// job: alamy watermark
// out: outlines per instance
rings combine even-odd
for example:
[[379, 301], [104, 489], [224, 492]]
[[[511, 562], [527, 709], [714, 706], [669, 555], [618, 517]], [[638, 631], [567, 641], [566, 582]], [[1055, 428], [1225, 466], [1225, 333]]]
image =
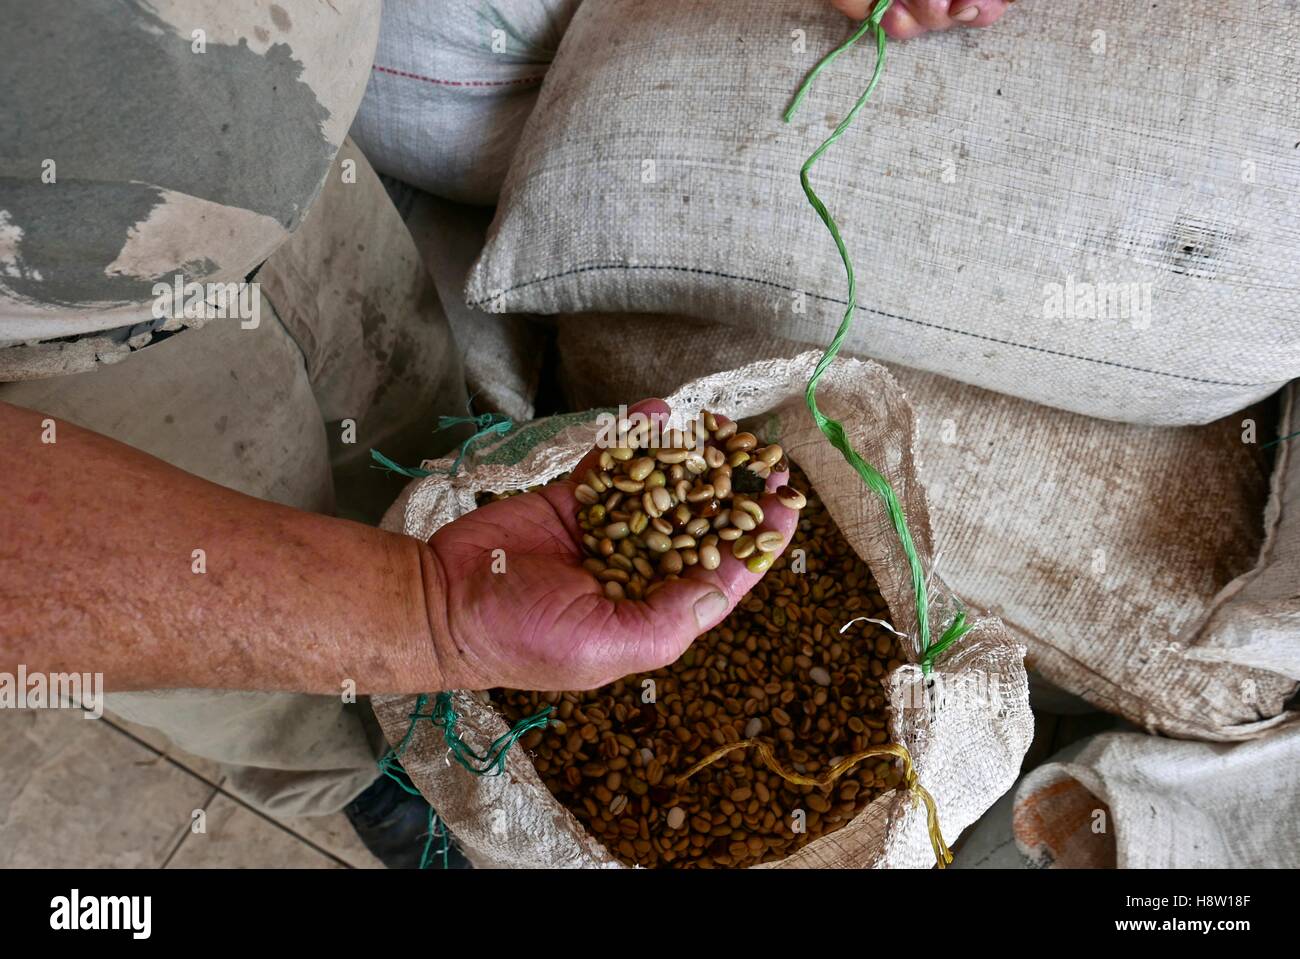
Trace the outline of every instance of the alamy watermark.
[[19, 664], [16, 673], [0, 672], [0, 709], [83, 709], [87, 718], [99, 719], [103, 714], [103, 673], [61, 673], [29, 672], [24, 664]]
[[902, 707], [910, 709], [928, 709], [951, 712], [961, 711], [996, 714], [1004, 710], [1009, 702], [1015, 702], [1016, 690], [1003, 690], [1000, 676], [980, 670], [966, 670], [953, 674], [933, 673], [923, 681], [918, 666], [915, 680], [900, 687]]
[[703, 411], [686, 430], [668, 428], [667, 423], [638, 411], [629, 413], [626, 406], [619, 406], [617, 413], [603, 412], [597, 415], [597, 428], [596, 447], [600, 449], [692, 449], [702, 454], [706, 447], [706, 442], [710, 434]]
[[260, 285], [254, 282], [206, 283], [186, 282], [183, 275], [176, 274], [171, 283], [158, 282], [153, 285], [152, 292], [155, 297], [151, 315], [156, 319], [196, 319], [207, 320], [232, 318], [239, 319], [241, 328], [247, 330], [256, 329], [260, 324]]
[[105, 896], [83, 895], [78, 888], [73, 888], [68, 896], [58, 896], [51, 899], [50, 929], [57, 931], [129, 931], [134, 939], [148, 939], [151, 935], [151, 896]]
[[1047, 283], [1043, 288], [1043, 316], [1047, 320], [1088, 321], [1099, 324], [1126, 323], [1135, 330], [1150, 329], [1152, 314], [1152, 287], [1151, 283], [1129, 282], [1100, 283], [1077, 279], [1073, 274], [1066, 276], [1064, 283]]

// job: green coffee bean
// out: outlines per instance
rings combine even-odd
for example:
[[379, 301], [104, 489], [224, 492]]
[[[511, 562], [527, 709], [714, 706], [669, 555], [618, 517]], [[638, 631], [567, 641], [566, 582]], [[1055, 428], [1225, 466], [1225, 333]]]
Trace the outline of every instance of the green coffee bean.
[[642, 534], [642, 539], [647, 548], [656, 553], [666, 553], [673, 548], [672, 540], [667, 536], [656, 530], [652, 530]]

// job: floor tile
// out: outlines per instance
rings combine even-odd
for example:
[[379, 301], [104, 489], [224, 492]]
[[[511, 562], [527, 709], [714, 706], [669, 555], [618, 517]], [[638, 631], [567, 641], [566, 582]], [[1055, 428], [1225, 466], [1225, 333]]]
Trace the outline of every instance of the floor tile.
[[144, 726], [125, 720], [106, 712], [104, 717], [104, 721], [140, 741], [164, 757], [178, 763], [196, 775], [217, 785], [223, 777], [220, 765], [214, 761], [188, 753], [174, 746], [165, 734], [153, 728]]
[[287, 828], [341, 859], [355, 868], [374, 869], [384, 869], [383, 864], [367, 850], [343, 812], [331, 816], [319, 817], [283, 817], [277, 820]]
[[218, 793], [207, 807], [204, 833], [188, 833], [168, 864], [168, 868], [347, 868], [344, 864], [329, 856], [225, 794]]
[[5, 710], [0, 719], [0, 867], [153, 867], [164, 863], [188, 827], [193, 810], [203, 807], [215, 790], [212, 785], [167, 762], [158, 762], [158, 755], [101, 720], [86, 719], [79, 710]]

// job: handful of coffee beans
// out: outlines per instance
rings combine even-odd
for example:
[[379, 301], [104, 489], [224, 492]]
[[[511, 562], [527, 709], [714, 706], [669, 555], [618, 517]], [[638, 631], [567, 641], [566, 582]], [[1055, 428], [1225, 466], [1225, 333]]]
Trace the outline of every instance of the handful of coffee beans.
[[[898, 788], [901, 773], [892, 759], [865, 760], [826, 788], [793, 785], [758, 762], [753, 750], [736, 750], [679, 784], [678, 776], [719, 747], [748, 738], [767, 742], [784, 768], [816, 777], [842, 757], [888, 742], [885, 678], [903, 662], [895, 635], [862, 617], [888, 619], [887, 608], [869, 571], [811, 490], [788, 549], [726, 620], [699, 638], [675, 664], [588, 692], [542, 693], [496, 689], [492, 698], [509, 724], [536, 713], [544, 704], [555, 706], [554, 721], [520, 739], [546, 786], [611, 853], [627, 864], [655, 868], [739, 868], [786, 858], [810, 841], [843, 826], [883, 792]], [[733, 526], [712, 527], [720, 506], [709, 520], [712, 531], [673, 551], [701, 553], [705, 539]], [[809, 490], [806, 478], [793, 466], [790, 483]], [[651, 590], [657, 581], [634, 564], [643, 580]]]
[[[779, 444], [761, 446], [755, 436], [707, 411], [683, 430], [667, 429], [659, 436], [650, 421], [620, 432], [621, 445], [600, 451], [598, 465], [575, 478], [585, 568], [603, 583], [605, 594], [612, 599], [645, 599], [696, 563], [708, 570], [718, 569], [725, 548], [755, 573], [766, 573], [785, 544], [781, 532], [761, 529], [765, 517], [758, 500], [772, 471], [784, 472], [790, 467]], [[776, 492], [782, 504], [797, 510], [805, 505], [804, 495], [785, 485]]]

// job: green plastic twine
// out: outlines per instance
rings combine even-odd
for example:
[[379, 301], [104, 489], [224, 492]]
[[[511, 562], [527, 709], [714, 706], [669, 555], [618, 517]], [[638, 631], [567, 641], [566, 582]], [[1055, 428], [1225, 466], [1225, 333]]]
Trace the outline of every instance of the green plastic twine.
[[[406, 732], [402, 740], [377, 761], [380, 772], [397, 782], [402, 789], [413, 795], [422, 795], [411, 782], [400, 761], [414, 735], [419, 721], [426, 721], [441, 729], [451, 757], [463, 768], [475, 775], [500, 775], [504, 770], [505, 758], [510, 748], [524, 735], [534, 729], [543, 728], [549, 724], [552, 707], [548, 705], [537, 713], [518, 722], [509, 732], [498, 738], [481, 754], [469, 747], [455, 731], [459, 718], [452, 704], [451, 692], [442, 692], [433, 696], [433, 708], [427, 713], [423, 712], [430, 699], [429, 694], [419, 694]], [[451, 840], [445, 827], [431, 806], [426, 841], [421, 858], [420, 869], [428, 868], [435, 856], [441, 856], [443, 868], [447, 868]], [[440, 840], [442, 845], [435, 851], [434, 843]]]
[[[509, 417], [494, 413], [486, 413], [478, 416], [456, 417], [440, 416], [435, 434], [462, 425], [474, 425], [478, 430], [461, 444], [457, 455], [446, 475], [455, 475], [464, 459], [470, 451], [471, 446], [492, 435], [505, 435], [514, 427], [513, 421]], [[372, 459], [379, 464], [379, 468], [411, 478], [422, 478], [434, 475], [435, 471], [412, 467], [404, 467], [398, 464], [377, 450], [370, 449]]]
[[434, 474], [430, 471], [419, 468], [403, 467], [375, 449], [371, 449], [370, 452], [373, 460], [380, 464], [377, 468], [381, 468], [410, 478], [423, 478]]
[[806, 78], [783, 117], [788, 123], [810, 92], [813, 83], [823, 70], [870, 31], [875, 32], [877, 60], [869, 83], [850, 111], [825, 141], [807, 158], [800, 171], [801, 185], [810, 203], [831, 234], [844, 265], [848, 283], [848, 305], [836, 334], [808, 381], [804, 398], [815, 422], [827, 439], [844, 457], [867, 485], [883, 502], [908, 560], [915, 594], [917, 625], [922, 671], [928, 677], [938, 655], [969, 630], [964, 613], [958, 613], [937, 643], [932, 644], [926, 578], [901, 506], [887, 480], [854, 450], [841, 423], [824, 415], [817, 406], [816, 393], [818, 383], [835, 360], [851, 326], [857, 306], [857, 287], [855, 271], [845, 243], [833, 217], [810, 183], [810, 170], [833, 144], [845, 134], [878, 85], [885, 63], [886, 35], [879, 25], [893, 0], [881, 0], [872, 13], [846, 42], [826, 56]]
[[452, 757], [464, 768], [475, 775], [498, 775], [503, 772], [506, 755], [517, 740], [530, 731], [548, 725], [553, 708], [548, 705], [534, 715], [521, 720], [505, 734], [493, 741], [483, 753], [476, 752], [464, 742], [455, 731], [459, 718], [452, 705], [451, 692], [440, 692], [433, 697], [433, 708], [427, 713], [422, 712], [430, 699], [429, 694], [419, 694], [414, 711], [410, 716], [410, 725], [402, 741], [379, 761], [381, 772], [393, 776], [392, 765], [397, 763], [407, 747], [419, 722], [426, 721], [443, 731], [444, 740]]
[[[443, 869], [449, 868], [451, 842], [449, 834], [435, 810], [430, 806], [428, 814], [426, 841], [422, 850], [419, 868], [423, 870], [430, 867], [435, 856], [441, 856]], [[394, 780], [407, 793], [418, 796], [423, 795], [413, 785], [397, 757], [398, 753], [391, 749], [377, 762], [381, 773]], [[414, 730], [413, 723], [401, 745], [403, 751]], [[441, 839], [441, 846], [435, 850], [433, 844]]]
[[[434, 855], [441, 857], [443, 870], [449, 869], [449, 863], [451, 844], [450, 835], [435, 810], [430, 806], [428, 818], [427, 835], [426, 843], [422, 851], [419, 867], [423, 871], [431, 866]], [[435, 850], [433, 844], [438, 841], [442, 841], [440, 847]]]
[[438, 432], [467, 424], [477, 426], [477, 431], [462, 443], [459, 452], [450, 469], [450, 475], [455, 475], [462, 461], [469, 451], [470, 447], [485, 438], [494, 435], [505, 435], [514, 427], [511, 419], [501, 414], [486, 413], [478, 416], [460, 417], [439, 417]]

